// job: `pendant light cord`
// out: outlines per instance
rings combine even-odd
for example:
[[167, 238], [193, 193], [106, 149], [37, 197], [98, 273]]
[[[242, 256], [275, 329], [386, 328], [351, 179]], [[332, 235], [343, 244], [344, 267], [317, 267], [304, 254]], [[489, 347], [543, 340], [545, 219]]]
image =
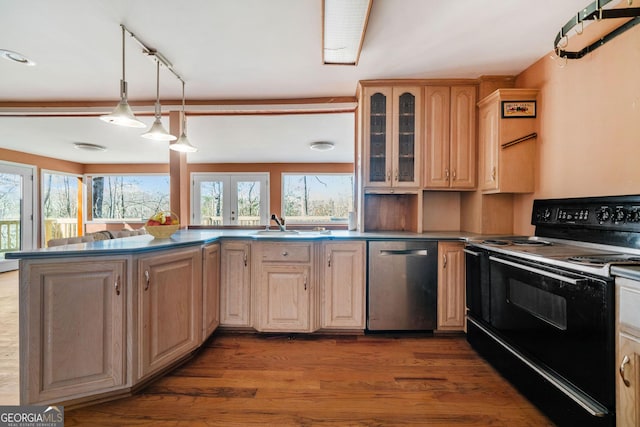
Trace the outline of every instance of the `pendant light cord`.
[[183, 135], [186, 131], [186, 124], [185, 103], [185, 82], [181, 79], [182, 85], [182, 133]]
[[160, 62], [156, 59], [157, 70], [156, 75], [156, 96], [155, 113], [155, 117], [160, 119], [161, 115], [160, 107], [159, 86], [159, 76]]

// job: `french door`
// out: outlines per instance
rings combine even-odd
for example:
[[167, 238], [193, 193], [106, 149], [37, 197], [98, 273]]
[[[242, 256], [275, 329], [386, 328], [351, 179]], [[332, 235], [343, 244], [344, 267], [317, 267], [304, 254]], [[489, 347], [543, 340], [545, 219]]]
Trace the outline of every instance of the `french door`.
[[36, 234], [34, 218], [35, 168], [11, 163], [0, 162], [0, 272], [18, 269], [18, 260], [5, 260], [5, 253], [10, 252], [33, 249], [35, 245], [35, 238]]
[[268, 224], [269, 201], [268, 196], [268, 173], [246, 174], [239, 174], [229, 173], [225, 174], [195, 173], [192, 176], [192, 189], [191, 200], [192, 224], [201, 225], [232, 226], [251, 226]]

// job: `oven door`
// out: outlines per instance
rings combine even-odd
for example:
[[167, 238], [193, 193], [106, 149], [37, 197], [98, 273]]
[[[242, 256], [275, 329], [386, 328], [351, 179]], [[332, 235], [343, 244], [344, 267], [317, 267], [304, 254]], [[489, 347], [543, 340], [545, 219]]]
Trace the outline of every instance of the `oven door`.
[[489, 266], [489, 256], [488, 252], [480, 248], [473, 246], [467, 246], [464, 250], [465, 255], [466, 299], [467, 315], [475, 319], [483, 321], [488, 324], [490, 321], [490, 289]]
[[613, 284], [610, 280], [582, 275], [512, 257], [494, 254], [489, 257], [491, 282], [491, 325], [504, 340], [540, 365], [544, 366], [607, 407], [614, 407], [615, 398], [614, 379], [614, 311]]

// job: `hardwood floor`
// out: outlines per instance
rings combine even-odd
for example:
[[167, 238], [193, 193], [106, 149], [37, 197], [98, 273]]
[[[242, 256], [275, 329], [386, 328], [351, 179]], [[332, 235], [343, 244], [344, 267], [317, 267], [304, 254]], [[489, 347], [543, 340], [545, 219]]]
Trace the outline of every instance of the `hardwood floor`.
[[[470, 348], [463, 336], [407, 337], [398, 338], [375, 335], [358, 336], [215, 334], [192, 360], [133, 396], [111, 402], [65, 411], [65, 426], [307, 426], [493, 426], [524, 427], [553, 426], [546, 418]], [[13, 272], [0, 274], [0, 405], [18, 405], [18, 275]]]
[[390, 426], [399, 425], [432, 426], [551, 426], [550, 422], [472, 350], [463, 337], [414, 337], [398, 339], [382, 336], [297, 336], [230, 335], [215, 335], [194, 359], [132, 397], [109, 403], [68, 411], [65, 415], [66, 426], [214, 426], [266, 425], [271, 426]]

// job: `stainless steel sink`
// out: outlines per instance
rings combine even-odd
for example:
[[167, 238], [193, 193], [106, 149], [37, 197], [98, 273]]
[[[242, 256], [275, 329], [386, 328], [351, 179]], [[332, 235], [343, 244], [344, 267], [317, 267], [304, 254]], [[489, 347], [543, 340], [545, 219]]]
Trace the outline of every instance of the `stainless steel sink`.
[[255, 235], [262, 236], [270, 236], [274, 237], [281, 236], [310, 236], [327, 235], [331, 234], [331, 230], [310, 230], [306, 231], [290, 230], [261, 230], [254, 233]]
[[254, 234], [258, 235], [269, 236], [290, 235], [300, 234], [297, 230], [283, 230], [285, 231], [279, 230], [261, 230], [254, 233]]

